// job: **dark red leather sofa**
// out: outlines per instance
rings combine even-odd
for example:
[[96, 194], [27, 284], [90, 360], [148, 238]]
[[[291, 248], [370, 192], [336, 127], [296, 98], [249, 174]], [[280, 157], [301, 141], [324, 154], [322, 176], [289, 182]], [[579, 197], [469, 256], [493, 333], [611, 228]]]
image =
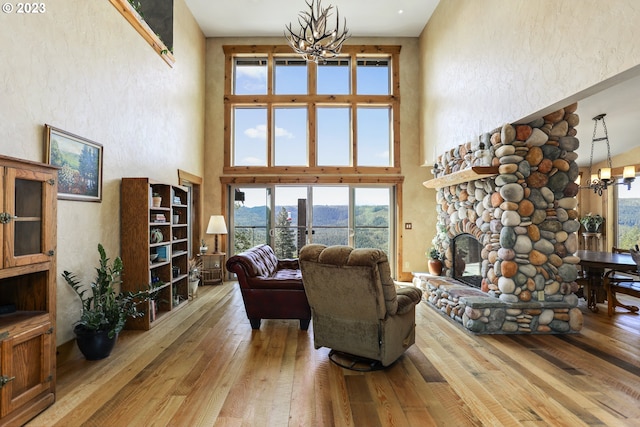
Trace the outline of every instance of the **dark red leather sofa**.
[[298, 259], [278, 259], [270, 246], [262, 244], [230, 257], [226, 263], [227, 270], [236, 274], [243, 298], [247, 316], [253, 329], [260, 329], [261, 319], [299, 319], [300, 329], [307, 330], [311, 319], [311, 312], [304, 289]]

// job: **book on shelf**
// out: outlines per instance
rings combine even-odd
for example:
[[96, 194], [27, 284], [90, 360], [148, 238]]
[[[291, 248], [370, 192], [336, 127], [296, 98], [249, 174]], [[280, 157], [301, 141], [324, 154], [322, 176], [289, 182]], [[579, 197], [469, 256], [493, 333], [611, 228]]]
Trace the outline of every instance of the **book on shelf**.
[[166, 218], [164, 214], [155, 214], [150, 218], [152, 218], [152, 222], [166, 222]]

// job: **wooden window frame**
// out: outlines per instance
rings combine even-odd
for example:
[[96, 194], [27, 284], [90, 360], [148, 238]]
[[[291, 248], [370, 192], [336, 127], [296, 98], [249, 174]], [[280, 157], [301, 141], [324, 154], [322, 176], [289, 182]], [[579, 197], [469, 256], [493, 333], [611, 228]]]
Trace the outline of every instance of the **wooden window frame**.
[[[244, 174], [259, 175], [275, 174], [280, 175], [319, 174], [391, 175], [401, 173], [400, 160], [400, 99], [399, 62], [400, 46], [344, 46], [341, 55], [350, 58], [352, 93], [348, 95], [317, 95], [313, 93], [298, 95], [273, 95], [274, 57], [292, 55], [290, 47], [285, 45], [278, 46], [264, 45], [226, 45], [222, 47], [225, 55], [224, 114], [224, 163], [223, 174], [228, 175], [240, 175]], [[274, 166], [272, 153], [274, 142], [270, 131], [267, 135], [267, 166], [232, 166], [233, 141], [232, 114], [233, 108], [237, 106], [259, 106], [267, 107], [267, 118], [270, 123], [273, 107], [287, 105], [306, 105], [308, 109], [309, 129], [308, 166]], [[352, 145], [350, 166], [317, 166], [315, 108], [319, 105], [349, 106], [351, 110]], [[387, 106], [391, 107], [392, 121], [391, 125], [392, 139], [391, 166], [358, 166], [357, 161], [358, 142], [356, 117], [358, 106]], [[387, 56], [390, 60], [391, 93], [387, 95], [355, 95], [357, 58]], [[233, 95], [233, 84], [234, 59], [239, 56], [253, 56], [263, 56], [267, 57], [267, 95]], [[316, 88], [316, 64], [310, 61], [308, 69], [308, 83], [310, 88]]]

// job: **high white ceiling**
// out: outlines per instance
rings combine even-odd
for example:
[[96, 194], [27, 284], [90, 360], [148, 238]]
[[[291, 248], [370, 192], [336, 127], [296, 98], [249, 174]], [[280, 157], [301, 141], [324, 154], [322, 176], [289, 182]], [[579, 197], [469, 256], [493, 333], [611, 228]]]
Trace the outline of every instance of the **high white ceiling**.
[[[229, 0], [222, 2], [215, 2], [211, 0], [184, 0], [196, 19], [206, 37], [260, 37], [283, 36], [286, 24], [293, 23], [292, 27], [297, 29], [298, 12], [310, 10], [304, 0]], [[324, 0], [321, 5], [325, 8], [332, 5], [338, 9], [341, 26], [346, 17], [348, 29], [354, 37], [390, 37], [397, 36], [418, 37], [440, 0]], [[335, 12], [330, 18], [330, 22], [336, 18]]]
[[[211, 0], [185, 0], [188, 6], [206, 37], [283, 37], [286, 25], [292, 22], [294, 30], [297, 26], [298, 12], [309, 9], [304, 0], [228, 0], [222, 5]], [[585, 92], [575, 99], [579, 104], [580, 124], [577, 128], [580, 141], [578, 165], [588, 167], [593, 129], [593, 117], [605, 112], [612, 157], [640, 144], [640, 76], [620, 82], [612, 82]], [[338, 8], [341, 26], [345, 18], [352, 37], [415, 37], [419, 36], [440, 0], [324, 0], [323, 7], [333, 5]], [[594, 149], [594, 163], [606, 159], [606, 144], [599, 142]], [[602, 132], [602, 125], [598, 124], [598, 137]], [[334, 14], [330, 19], [336, 19]]]

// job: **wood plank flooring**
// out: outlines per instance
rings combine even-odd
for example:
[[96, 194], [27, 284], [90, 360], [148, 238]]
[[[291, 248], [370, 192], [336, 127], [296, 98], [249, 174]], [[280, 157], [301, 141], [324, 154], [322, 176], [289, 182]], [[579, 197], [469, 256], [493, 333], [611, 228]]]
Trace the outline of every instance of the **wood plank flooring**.
[[568, 335], [519, 335], [473, 336], [422, 302], [417, 308], [417, 342], [395, 364], [383, 371], [361, 373], [345, 370], [329, 362], [327, 348], [313, 349], [312, 325], [308, 332], [299, 330], [297, 321], [264, 320], [260, 331], [251, 331], [236, 282], [227, 282], [222, 285], [201, 287], [198, 298], [150, 331], [124, 331], [109, 359], [87, 362], [77, 352], [58, 367], [57, 402], [33, 420], [27, 426], [396, 426], [640, 426], [640, 316], [621, 313], [609, 319], [604, 304], [596, 314], [582, 306], [585, 322], [581, 333]]

